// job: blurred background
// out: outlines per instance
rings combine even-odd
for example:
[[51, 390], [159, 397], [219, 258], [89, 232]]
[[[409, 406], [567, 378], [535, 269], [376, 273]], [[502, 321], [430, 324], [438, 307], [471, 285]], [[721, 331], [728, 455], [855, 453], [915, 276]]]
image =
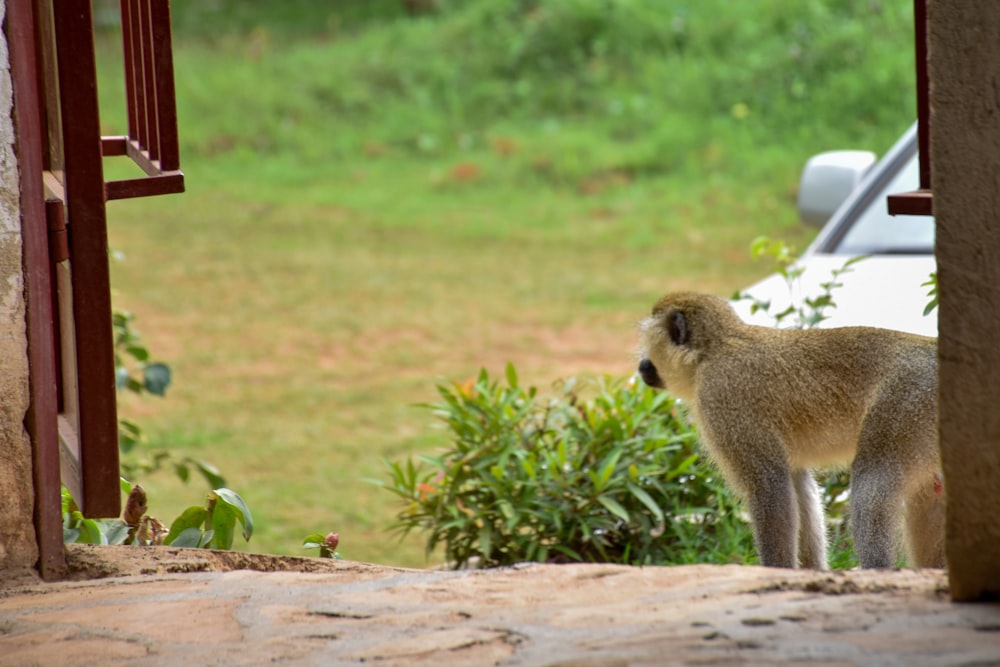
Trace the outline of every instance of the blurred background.
[[[213, 462], [253, 510], [256, 533], [243, 550], [300, 555], [305, 534], [339, 532], [341, 553], [349, 559], [410, 566], [435, 565], [417, 534], [401, 541], [387, 532], [399, 501], [366, 479], [387, 477], [384, 461], [435, 450], [446, 438], [422, 403], [437, 400], [436, 382], [472, 379], [482, 367], [499, 376], [510, 361], [523, 382], [545, 389], [562, 377], [593, 374], [631, 375], [636, 323], [663, 292], [684, 288], [728, 295], [772, 270], [750, 258], [750, 241], [763, 233], [804, 249], [815, 230], [797, 222], [794, 203], [800, 169], [810, 154], [853, 147], [884, 152], [915, 118], [911, 0], [419, 0], [173, 0], [174, 58], [185, 194], [109, 204], [115, 307], [132, 312], [144, 345], [174, 371], [166, 398], [122, 396], [121, 415], [142, 425], [145, 442], [125, 460], [160, 450]], [[96, 0], [103, 134], [125, 133], [117, 3]], [[203, 496], [204, 482], [161, 471], [144, 478], [152, 514], [168, 520]]]

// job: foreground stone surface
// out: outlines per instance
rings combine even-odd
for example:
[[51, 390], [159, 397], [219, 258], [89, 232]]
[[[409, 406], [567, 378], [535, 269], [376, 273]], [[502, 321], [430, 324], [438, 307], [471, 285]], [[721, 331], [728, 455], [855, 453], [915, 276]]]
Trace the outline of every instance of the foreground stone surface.
[[738, 665], [1000, 665], [1000, 605], [949, 603], [943, 571], [820, 573], [739, 566], [635, 567], [604, 565], [533, 565], [499, 570], [463, 572], [401, 569], [347, 562], [171, 549], [71, 548], [70, 561], [78, 577], [105, 577], [55, 583], [11, 582], [0, 592], [0, 665], [254, 665], [274, 663], [313, 665], [494, 665], [596, 666], [687, 664]]

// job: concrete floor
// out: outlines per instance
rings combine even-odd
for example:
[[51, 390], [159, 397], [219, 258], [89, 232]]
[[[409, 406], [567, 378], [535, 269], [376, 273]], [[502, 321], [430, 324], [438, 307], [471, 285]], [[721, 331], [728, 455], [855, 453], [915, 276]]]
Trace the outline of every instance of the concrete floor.
[[1000, 605], [955, 604], [948, 601], [946, 576], [940, 571], [905, 571], [825, 573], [738, 566], [634, 567], [606, 565], [534, 565], [487, 571], [411, 570], [348, 562], [159, 548], [73, 547], [68, 556], [78, 580], [53, 583], [10, 581], [0, 591], [0, 665], [256, 665], [277, 663], [303, 665], [531, 665], [548, 666], [689, 665], [1000, 665]]

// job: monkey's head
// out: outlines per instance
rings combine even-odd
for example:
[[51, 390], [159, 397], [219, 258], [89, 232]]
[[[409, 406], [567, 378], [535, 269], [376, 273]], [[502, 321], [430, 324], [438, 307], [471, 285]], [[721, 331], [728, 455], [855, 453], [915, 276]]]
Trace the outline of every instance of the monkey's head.
[[742, 322], [724, 299], [709, 295], [690, 293], [678, 293], [663, 297], [654, 306], [650, 316], [640, 322], [641, 354], [638, 370], [644, 382], [651, 387], [667, 389], [679, 398], [693, 399], [696, 369], [715, 344]]

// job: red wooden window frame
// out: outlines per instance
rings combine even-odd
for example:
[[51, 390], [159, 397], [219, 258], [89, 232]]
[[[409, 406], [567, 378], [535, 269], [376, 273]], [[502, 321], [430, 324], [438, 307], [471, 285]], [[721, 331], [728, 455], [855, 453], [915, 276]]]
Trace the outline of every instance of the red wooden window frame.
[[933, 215], [933, 199], [931, 181], [931, 161], [929, 145], [930, 125], [929, 79], [927, 65], [927, 0], [914, 0], [914, 32], [915, 38], [918, 133], [919, 190], [889, 195], [887, 199], [888, 210], [891, 215]]
[[[21, 174], [21, 204], [24, 245], [31, 403], [25, 422], [33, 444], [39, 569], [44, 577], [58, 577], [65, 568], [60, 507], [60, 481], [72, 491], [85, 516], [116, 517], [121, 511], [116, 395], [105, 202], [114, 199], [184, 191], [184, 181], [179, 166], [168, 0], [120, 0], [129, 126], [126, 137], [100, 137], [91, 0], [7, 0], [7, 30], [15, 97], [16, 144]], [[104, 182], [102, 158], [107, 155], [128, 155], [147, 175], [143, 178]]]

